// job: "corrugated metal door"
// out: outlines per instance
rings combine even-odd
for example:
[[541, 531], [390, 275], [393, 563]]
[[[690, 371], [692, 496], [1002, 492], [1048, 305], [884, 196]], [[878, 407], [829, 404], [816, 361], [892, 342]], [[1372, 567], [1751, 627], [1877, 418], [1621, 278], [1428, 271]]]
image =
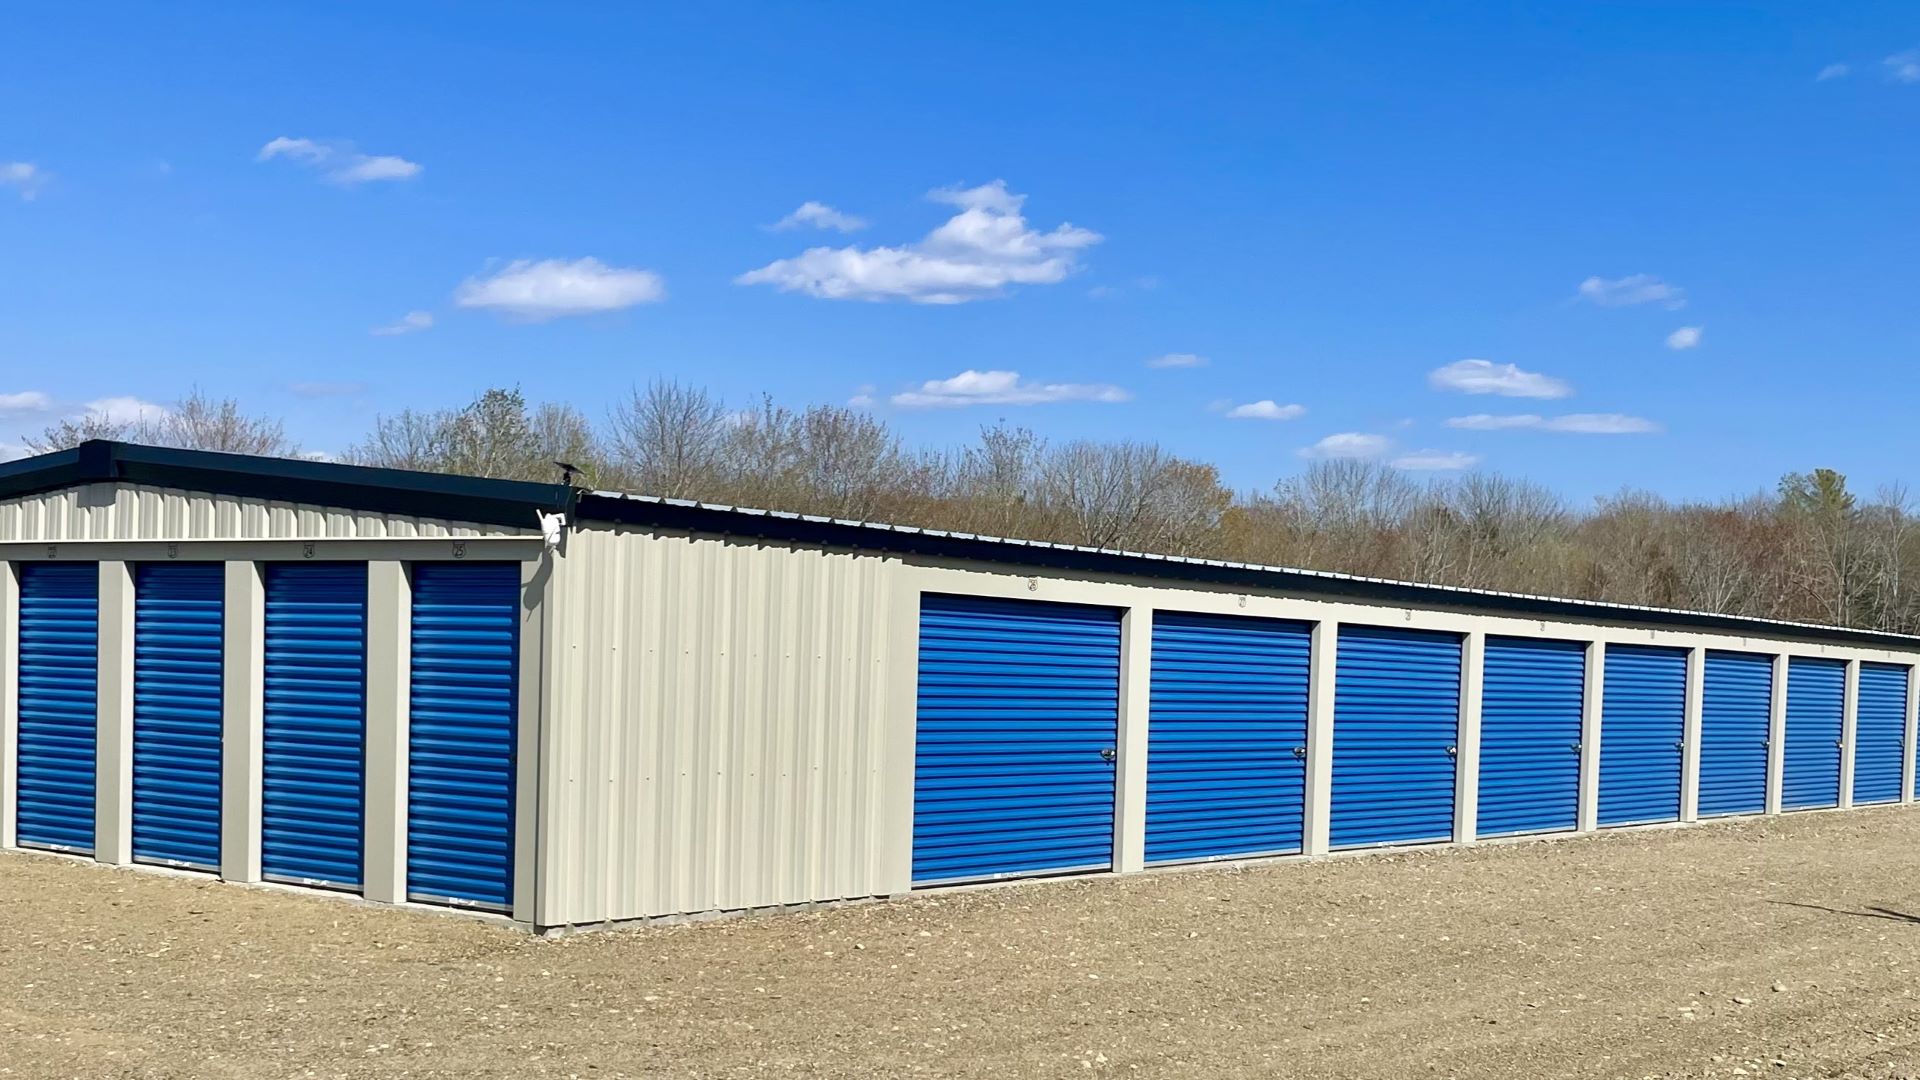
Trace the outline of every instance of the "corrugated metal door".
[[20, 568], [18, 679], [17, 840], [21, 846], [92, 853], [95, 843], [95, 784], [97, 725], [98, 564], [91, 563], [24, 563]]
[[1149, 863], [1290, 852], [1301, 850], [1311, 626], [1305, 623], [1231, 616], [1160, 612], [1154, 617], [1147, 785], [1145, 855]]
[[1339, 847], [1448, 840], [1452, 837], [1462, 642], [1457, 635], [1392, 628], [1341, 626], [1338, 636], [1331, 795], [1330, 844]]
[[1490, 636], [1486, 641], [1483, 676], [1476, 834], [1490, 836], [1571, 830], [1577, 826], [1578, 799], [1586, 646], [1579, 642]]
[[407, 874], [410, 898], [507, 911], [512, 904], [519, 606], [522, 573], [519, 563], [416, 563], [413, 573]]
[[336, 888], [359, 889], [363, 879], [363, 849], [367, 571], [364, 563], [268, 563], [265, 576], [262, 871], [270, 879]]
[[1774, 658], [1767, 655], [1708, 650], [1704, 669], [1698, 813], [1703, 816], [1762, 813], [1765, 809]]
[[217, 563], [135, 565], [133, 736], [131, 839], [135, 860], [217, 871], [220, 863], [224, 566]]
[[1601, 732], [1598, 825], [1613, 826], [1678, 820], [1680, 806], [1687, 656], [1686, 650], [1634, 645], [1608, 645], [1605, 654]]
[[1040, 602], [929, 595], [922, 599], [919, 642], [912, 878], [915, 885], [1109, 868], [1112, 854], [1121, 621], [1117, 610]]
[[1905, 666], [1874, 663], [1861, 663], [1856, 711], [1856, 739], [1852, 797], [1856, 803], [1897, 802], [1901, 792], [1908, 672]]
[[1837, 806], [1839, 801], [1844, 708], [1845, 663], [1841, 661], [1795, 657], [1789, 659], [1787, 691], [1786, 734], [1781, 797], [1783, 809], [1805, 809]]

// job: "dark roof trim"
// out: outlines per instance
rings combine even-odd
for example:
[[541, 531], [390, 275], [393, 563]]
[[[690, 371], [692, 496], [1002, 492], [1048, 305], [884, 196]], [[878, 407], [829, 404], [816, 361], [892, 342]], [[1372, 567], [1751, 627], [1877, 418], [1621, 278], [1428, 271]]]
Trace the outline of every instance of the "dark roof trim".
[[76, 448], [0, 464], [0, 499], [16, 498], [90, 483], [121, 482], [377, 513], [436, 518], [525, 529], [538, 528], [538, 513], [571, 513], [578, 492], [568, 486], [437, 474], [294, 459], [163, 448], [109, 441], [89, 441]]
[[603, 493], [582, 493], [577, 509], [578, 518], [698, 533], [760, 538], [784, 542], [996, 563], [1007, 565], [1267, 589], [1333, 599], [1464, 610], [1492, 614], [1679, 629], [1920, 652], [1920, 638], [1878, 631], [1688, 611], [1430, 585], [1291, 569], [1092, 549]]

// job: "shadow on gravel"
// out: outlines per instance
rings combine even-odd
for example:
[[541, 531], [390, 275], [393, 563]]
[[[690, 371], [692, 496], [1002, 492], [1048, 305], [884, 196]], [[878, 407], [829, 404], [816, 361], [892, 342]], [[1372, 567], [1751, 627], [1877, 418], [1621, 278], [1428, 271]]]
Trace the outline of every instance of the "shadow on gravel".
[[1912, 924], [1920, 925], [1920, 916], [1906, 913], [1883, 907], [1869, 906], [1865, 910], [1853, 911], [1800, 902], [1770, 900], [1766, 902], [1777, 905], [1795, 907], [1854, 917], [1884, 919]]

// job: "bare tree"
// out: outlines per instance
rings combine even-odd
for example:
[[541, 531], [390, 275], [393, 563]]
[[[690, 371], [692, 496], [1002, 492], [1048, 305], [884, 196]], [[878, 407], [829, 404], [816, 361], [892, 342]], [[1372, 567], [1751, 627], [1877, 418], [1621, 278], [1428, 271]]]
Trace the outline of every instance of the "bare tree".
[[71, 448], [91, 439], [126, 440], [158, 446], [269, 456], [291, 456], [297, 452], [279, 419], [247, 414], [233, 398], [213, 400], [196, 388], [170, 407], [156, 407], [126, 420], [93, 410], [58, 422], [24, 441], [34, 453]]
[[724, 404], [703, 390], [675, 382], [654, 381], [643, 391], [635, 389], [609, 412], [611, 456], [626, 482], [639, 492], [670, 498], [717, 498], [724, 450], [727, 444], [730, 424]]

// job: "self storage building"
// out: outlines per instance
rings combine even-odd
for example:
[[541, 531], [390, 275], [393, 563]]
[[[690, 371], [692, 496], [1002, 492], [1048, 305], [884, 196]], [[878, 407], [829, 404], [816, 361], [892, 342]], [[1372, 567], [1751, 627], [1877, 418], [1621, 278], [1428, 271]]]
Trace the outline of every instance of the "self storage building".
[[1488, 592], [917, 530], [522, 483], [97, 442], [0, 466], [0, 843], [12, 847], [493, 913], [541, 929], [888, 896], [961, 883], [1601, 829], [1913, 799], [1917, 639], [1869, 631]]

